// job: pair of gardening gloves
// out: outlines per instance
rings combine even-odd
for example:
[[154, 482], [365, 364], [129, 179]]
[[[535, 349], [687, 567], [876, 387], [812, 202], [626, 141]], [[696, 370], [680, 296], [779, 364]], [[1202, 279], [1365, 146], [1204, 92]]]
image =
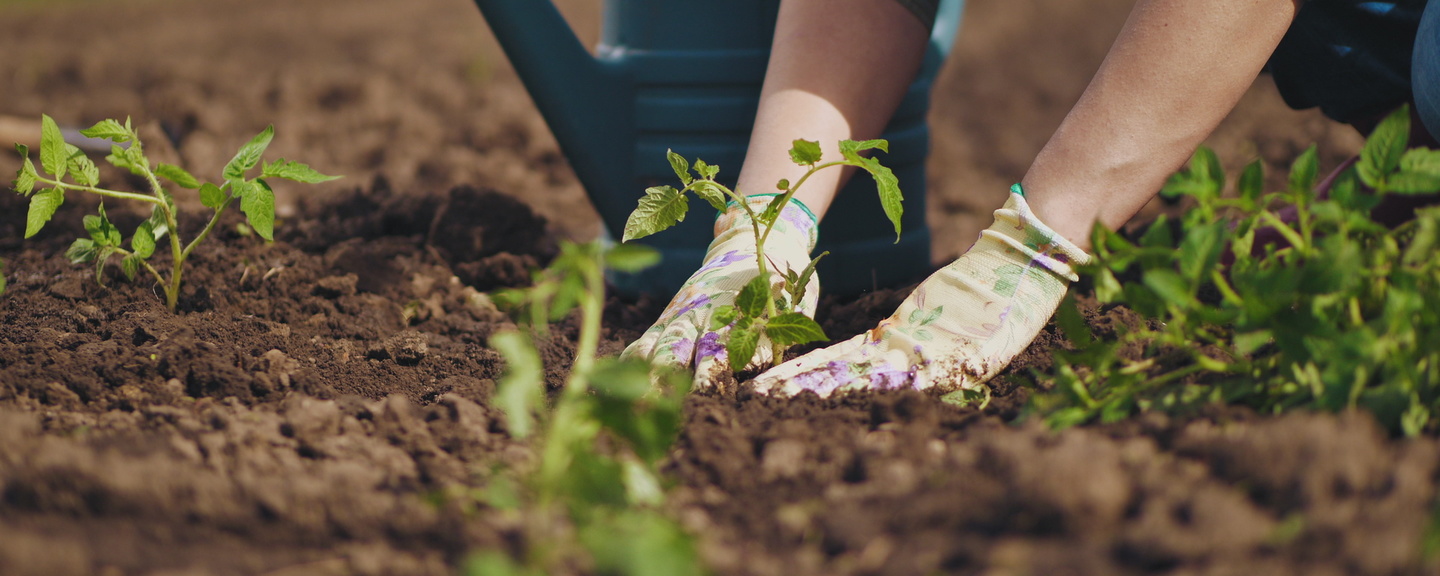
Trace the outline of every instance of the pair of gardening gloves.
[[[1040, 222], [1030, 210], [1017, 183], [1005, 205], [994, 213], [995, 221], [968, 252], [924, 281], [903, 301], [895, 313], [870, 330], [840, 343], [807, 354], [764, 372], [751, 382], [759, 393], [791, 395], [807, 390], [826, 396], [840, 390], [944, 387], [948, 389], [972, 388], [989, 380], [1027, 347], [1051, 317], [1076, 275], [1072, 266], [1088, 261], [1088, 254]], [[748, 218], [739, 206], [731, 206], [716, 221], [716, 238], [710, 246], [703, 266], [688, 280], [657, 322], [624, 352], [624, 356], [646, 358], [656, 365], [694, 372], [696, 389], [711, 387], [729, 366], [723, 345], [729, 326], [713, 327], [711, 320], [716, 308], [733, 303], [739, 289], [756, 276], [755, 245]], [[765, 245], [773, 278], [805, 267], [816, 242], [817, 220], [807, 209], [793, 200], [783, 212]], [[813, 315], [819, 289], [818, 281], [812, 278], [795, 310]], [[769, 345], [762, 341], [749, 369], [770, 365]], [[770, 200], [768, 196], [749, 199], [758, 214]]]

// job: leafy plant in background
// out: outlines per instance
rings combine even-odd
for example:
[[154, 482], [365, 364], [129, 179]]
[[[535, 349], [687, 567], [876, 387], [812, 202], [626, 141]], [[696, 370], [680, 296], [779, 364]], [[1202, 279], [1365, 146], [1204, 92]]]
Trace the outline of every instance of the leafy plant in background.
[[[1365, 408], [1392, 429], [1412, 436], [1433, 423], [1440, 396], [1440, 259], [1434, 258], [1440, 235], [1440, 209], [1422, 209], [1414, 220], [1391, 230], [1369, 218], [1383, 195], [1440, 192], [1440, 150], [1408, 149], [1409, 113], [1403, 108], [1384, 120], [1366, 141], [1357, 165], [1336, 177], [1327, 199], [1316, 195], [1317, 161], [1313, 146], [1294, 162], [1286, 191], [1264, 194], [1260, 162], [1251, 163], [1239, 176], [1236, 197], [1222, 197], [1225, 180], [1214, 152], [1201, 148], [1186, 170], [1171, 178], [1162, 193], [1192, 197], [1196, 205], [1175, 224], [1161, 217], [1134, 243], [1099, 226], [1093, 234], [1094, 262], [1082, 271], [1093, 280], [1096, 299], [1103, 305], [1125, 305], [1151, 320], [1103, 341], [1094, 338], [1071, 300], [1056, 318], [1077, 349], [1061, 354], [1054, 376], [1056, 391], [1037, 397], [1032, 408], [1057, 428], [1093, 420], [1114, 421], [1148, 409], [1177, 413], [1205, 403], [1240, 403], [1271, 414], [1299, 407], [1326, 410]], [[1285, 239], [1284, 245], [1256, 246], [1257, 233], [1266, 227]], [[1295, 221], [1287, 222], [1272, 207], [1287, 204], [1297, 208]], [[1228, 238], [1235, 262], [1221, 265]]]
[[[486, 500], [494, 507], [531, 510], [536, 538], [519, 559], [494, 551], [477, 554], [468, 561], [467, 572], [474, 575], [515, 575], [550, 574], [567, 562], [589, 566], [595, 573], [652, 576], [700, 574], [692, 539], [660, 510], [666, 493], [657, 466], [668, 451], [682, 424], [682, 403], [689, 386], [686, 378], [662, 378], [664, 386], [652, 387], [646, 362], [597, 357], [604, 300], [604, 268], [635, 272], [658, 262], [658, 253], [638, 245], [620, 245], [607, 252], [594, 244], [563, 244], [560, 256], [545, 270], [538, 273], [532, 288], [503, 292], [496, 301], [520, 312], [530, 330], [495, 333], [489, 343], [507, 359], [506, 373], [497, 386], [496, 402], [506, 414], [510, 433], [517, 438], [536, 437], [540, 455], [538, 466], [519, 486], [508, 485], [501, 476], [488, 488]], [[579, 308], [580, 324], [575, 356], [568, 379], [548, 410], [543, 365], [532, 338], [545, 333], [547, 324]], [[568, 530], [551, 525], [559, 509], [575, 528]]]
[[772, 283], [765, 253], [765, 243], [779, 215], [803, 183], [816, 172], [832, 167], [851, 166], [866, 170], [875, 180], [884, 212], [894, 225], [898, 239], [901, 232], [902, 195], [893, 172], [875, 159], [860, 155], [865, 151], [875, 149], [888, 152], [888, 141], [879, 139], [863, 141], [843, 140], [838, 145], [843, 159], [823, 163], [819, 142], [796, 139], [789, 154], [793, 162], [808, 169], [795, 183], [783, 178], [776, 185], [781, 192], [760, 212], [756, 213], [739, 193], [715, 181], [719, 168], [697, 159], [692, 167], [685, 158], [672, 151], [667, 151], [667, 158], [683, 186], [680, 190], [668, 185], [648, 188], [627, 221], [622, 242], [653, 235], [683, 221], [688, 211], [687, 192], [692, 192], [720, 212], [726, 210], [727, 201], [733, 201], [749, 215], [757, 247], [755, 262], [760, 273], [737, 294], [735, 304], [719, 308], [714, 316], [712, 329], [733, 326], [724, 344], [732, 371], [739, 372], [754, 357], [762, 334], [772, 343], [773, 363], [783, 362], [785, 350], [791, 346], [828, 339], [822, 329], [814, 320], [794, 310], [794, 305], [799, 302], [822, 254], [816, 257], [802, 271], [784, 270], [779, 285]]
[[[15, 145], [24, 162], [12, 186], [17, 192], [30, 197], [25, 238], [35, 236], [63, 203], [66, 191], [83, 191], [106, 197], [153, 204], [151, 216], [140, 224], [130, 237], [127, 249], [122, 234], [108, 219], [102, 202], [97, 214], [84, 217], [84, 225], [90, 237], [77, 239], [65, 253], [74, 263], [94, 263], [97, 280], [103, 282], [102, 270], [111, 256], [121, 256], [121, 270], [131, 280], [142, 268], [154, 277], [165, 293], [167, 308], [176, 311], [185, 262], [197, 245], [211, 233], [224, 211], [238, 198], [252, 229], [268, 241], [273, 240], [274, 193], [268, 181], [277, 178], [313, 184], [339, 178], [319, 173], [302, 163], [280, 159], [262, 164], [260, 174], [250, 179], [245, 175], [260, 164], [261, 156], [273, 138], [273, 127], [268, 127], [246, 144], [222, 170], [222, 184], [203, 183], [181, 167], [163, 163], [152, 163], [144, 154], [143, 144], [128, 118], [123, 124], [110, 118], [80, 132], [86, 136], [114, 141], [107, 162], [145, 179], [151, 188], [148, 194], [99, 188], [99, 169], [78, 147], [64, 142], [60, 129], [48, 115], [43, 115], [40, 155], [42, 174], [30, 160], [28, 146]], [[205, 227], [187, 244], [180, 239], [180, 215], [170, 194], [161, 183], [162, 179], [182, 188], [197, 190], [202, 204], [214, 211]], [[168, 235], [172, 265], [168, 277], [148, 261], [158, 246]]]

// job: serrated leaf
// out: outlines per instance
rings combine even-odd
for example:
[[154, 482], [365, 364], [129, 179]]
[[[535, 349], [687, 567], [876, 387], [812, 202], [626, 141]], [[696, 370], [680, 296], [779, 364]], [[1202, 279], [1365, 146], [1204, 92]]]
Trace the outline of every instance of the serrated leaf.
[[240, 195], [241, 209], [247, 216], [247, 220], [254, 231], [267, 241], [273, 241], [273, 233], [275, 214], [274, 194], [270, 187], [262, 179], [243, 184], [245, 192]]
[[637, 244], [619, 244], [610, 249], [605, 255], [605, 263], [608, 268], [624, 272], [637, 272], [653, 266], [659, 263], [661, 259], [660, 252], [648, 246]]
[[777, 220], [782, 209], [782, 199], [785, 199], [784, 195], [774, 195], [767, 204], [766, 207], [757, 217], [758, 222], [765, 226], [771, 226]]
[[778, 315], [767, 322], [765, 326], [765, 333], [774, 343], [784, 346], [788, 346], [828, 340], [821, 326], [809, 317], [797, 312], [789, 312]]
[[68, 158], [62, 133], [52, 117], [42, 114], [42, 133], [40, 155], [42, 166], [46, 172], [58, 179], [64, 176], [68, 167]]
[[674, 172], [684, 185], [689, 185], [694, 180], [689, 171], [689, 163], [684, 157], [676, 153], [671, 150], [667, 149], [667, 158]]
[[194, 189], [199, 188], [201, 184], [197, 178], [179, 166], [163, 163], [159, 163], [154, 171], [157, 176], [164, 178], [183, 188], [190, 189]]
[[838, 143], [838, 147], [843, 157], [854, 162], [858, 162], [862, 157], [859, 153], [866, 150], [877, 149], [883, 152], [889, 152], [889, 144], [887, 140], [881, 139], [873, 139], [864, 141], [844, 140]]
[[1422, 173], [1434, 175], [1440, 175], [1440, 150], [1434, 150], [1427, 148], [1413, 148], [1406, 151], [1402, 157], [1399, 166], [1402, 171]]
[[742, 287], [736, 297], [735, 306], [742, 315], [750, 317], [760, 316], [766, 309], [766, 302], [769, 296], [769, 288], [766, 275], [758, 275]]
[[103, 287], [105, 286], [104, 279], [104, 268], [109, 258], [115, 251], [114, 246], [98, 246], [97, 249], [98, 252], [94, 263], [95, 267], [95, 276], [97, 284]]
[[501, 354], [506, 363], [505, 371], [497, 385], [495, 402], [506, 415], [508, 428], [512, 436], [522, 439], [530, 434], [534, 426], [534, 410], [543, 403], [544, 374], [543, 365], [538, 353], [528, 337], [516, 331], [504, 331], [492, 335], [489, 340], [490, 346]]
[[140, 269], [140, 263], [142, 258], [137, 255], [132, 253], [121, 260], [121, 268], [127, 280], [133, 281]]
[[723, 212], [726, 208], [726, 196], [719, 184], [709, 181], [701, 181], [695, 183], [691, 189], [696, 195], [704, 200], [718, 211]]
[[1238, 183], [1239, 195], [1248, 202], [1258, 202], [1264, 193], [1264, 173], [1262, 160], [1256, 159], [1246, 166], [1242, 172]]
[[67, 163], [72, 179], [77, 183], [83, 186], [95, 186], [99, 181], [99, 169], [78, 147], [67, 143], [65, 146], [68, 154]]
[[703, 179], [713, 179], [717, 176], [720, 169], [719, 165], [710, 165], [701, 159], [697, 158], [693, 168], [696, 173]]
[[273, 162], [264, 164], [260, 178], [276, 177], [303, 183], [319, 183], [337, 179], [341, 176], [326, 175], [315, 170], [303, 163], [290, 161], [281, 158]]
[[688, 210], [688, 202], [685, 196], [673, 187], [667, 186], [649, 187], [639, 202], [636, 210], [632, 212], [627, 220], [623, 235], [622, 242], [645, 237], [666, 229], [683, 220]]
[[16, 148], [22, 159], [22, 166], [17, 172], [16, 178], [13, 183], [13, 187], [20, 195], [29, 195], [33, 190], [36, 181], [37, 175], [33, 164], [28, 156], [28, 147], [20, 144], [16, 144]]
[[728, 361], [732, 371], [738, 372], [746, 366], [754, 356], [758, 346], [763, 326], [752, 321], [748, 318], [742, 318], [731, 331], [726, 342]]
[[797, 164], [803, 166], [810, 166], [819, 162], [822, 158], [822, 154], [820, 146], [818, 142], [801, 139], [797, 139], [792, 142], [792, 147], [789, 152], [791, 159]]
[[25, 238], [30, 238], [39, 232], [63, 203], [64, 199], [63, 192], [56, 188], [49, 188], [36, 193], [31, 197], [27, 217], [27, 224]]
[[227, 198], [225, 192], [214, 184], [206, 182], [199, 187], [199, 194], [202, 204], [206, 207], [214, 209], [218, 208], [224, 204]]
[[148, 166], [148, 162], [142, 154], [138, 147], [122, 148], [117, 145], [112, 145], [110, 154], [105, 158], [109, 163], [117, 167], [128, 170], [133, 174], [140, 176], [145, 176]]
[[1142, 282], [1166, 302], [1183, 310], [1187, 310], [1194, 304], [1195, 300], [1190, 286], [1182, 276], [1173, 271], [1164, 269], [1151, 269], [1144, 272]]
[[65, 252], [65, 256], [70, 262], [75, 264], [92, 262], [98, 254], [98, 248], [92, 240], [83, 238], [75, 240]]
[[1409, 139], [1410, 125], [1409, 110], [1408, 106], [1403, 106], [1383, 119], [1367, 139], [1361, 151], [1360, 160], [1356, 167], [1366, 184], [1374, 187], [1397, 167], [1405, 151]]
[[243, 146], [241, 148], [225, 167], [222, 173], [225, 180], [239, 180], [244, 178], [244, 174], [258, 164], [262, 155], [273, 139], [274, 132], [273, 125], [268, 127]]
[[156, 246], [156, 239], [154, 235], [151, 223], [147, 221], [140, 224], [131, 239], [132, 252], [141, 259], [149, 258], [154, 253]]
[[716, 308], [711, 319], [710, 330], [717, 331], [729, 325], [736, 320], [738, 313], [737, 308], [732, 305], [723, 305]]
[[106, 119], [96, 123], [92, 127], [79, 131], [83, 135], [92, 138], [97, 138], [110, 140], [117, 143], [125, 143], [131, 139], [130, 131], [114, 119]]
[[1308, 148], [1293, 162], [1289, 176], [1289, 189], [1292, 195], [1307, 198], [1313, 195], [1313, 191], [1318, 178], [1318, 154], [1316, 145], [1312, 145]]
[[882, 165], [878, 160], [871, 158], [861, 158], [861, 165], [874, 179], [881, 204], [887, 217], [891, 222], [896, 233], [896, 244], [900, 240], [902, 225], [901, 221], [903, 214], [903, 196], [898, 183], [898, 179], [889, 168]]
[[1429, 194], [1440, 190], [1440, 174], [1434, 174], [1418, 172], [1402, 172], [1393, 175], [1385, 181], [1384, 190], [1388, 192], [1403, 194]]

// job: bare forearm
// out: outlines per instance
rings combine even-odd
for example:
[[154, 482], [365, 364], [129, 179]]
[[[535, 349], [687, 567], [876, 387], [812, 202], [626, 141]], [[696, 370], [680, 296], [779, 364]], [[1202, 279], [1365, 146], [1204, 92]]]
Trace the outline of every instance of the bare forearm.
[[[786, 152], [795, 138], [820, 141], [828, 158], [838, 158], [838, 140], [877, 138], [898, 105], [923, 58], [927, 31], [917, 18], [895, 0], [847, 0], [841, 9], [833, 0], [783, 0], [770, 61], [746, 161], [739, 178], [737, 191], [747, 194], [773, 192], [775, 183], [783, 177], [794, 181], [803, 171], [791, 163]], [[826, 170], [811, 177], [796, 196], [818, 215], [823, 215], [845, 177], [840, 170]]]
[[1098, 72], [1074, 108], [1037, 157], [1023, 181], [1028, 200], [1037, 217], [1077, 244], [1088, 247], [1089, 231], [1096, 220], [1113, 229], [1123, 224], [1143, 206], [1235, 105], [1259, 73], [1293, 19], [1298, 0], [1140, 0]]

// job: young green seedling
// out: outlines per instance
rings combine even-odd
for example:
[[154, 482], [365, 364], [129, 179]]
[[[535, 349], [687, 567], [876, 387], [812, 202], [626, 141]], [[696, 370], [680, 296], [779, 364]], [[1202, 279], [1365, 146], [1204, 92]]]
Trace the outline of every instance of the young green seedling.
[[801, 271], [790, 269], [779, 271], [780, 281], [776, 284], [770, 277], [772, 267], [765, 255], [766, 242], [780, 214], [806, 180], [818, 171], [833, 167], [852, 166], [866, 170], [874, 178], [884, 212], [894, 226], [898, 241], [901, 231], [902, 195], [893, 172], [875, 159], [864, 156], [860, 153], [874, 148], [888, 153], [888, 141], [879, 139], [863, 141], [844, 140], [838, 144], [842, 159], [823, 163], [819, 142], [796, 139], [789, 154], [793, 162], [809, 169], [795, 182], [783, 179], [776, 184], [781, 192], [760, 212], [753, 210], [742, 195], [714, 180], [720, 169], [697, 158], [692, 168], [685, 158], [672, 151], [667, 151], [667, 159], [684, 187], [660, 186], [648, 188], [626, 223], [623, 241], [647, 237], [683, 221], [688, 211], [686, 192], [692, 192], [717, 210], [726, 211], [727, 200], [742, 208], [749, 217], [756, 244], [755, 264], [759, 273], [736, 295], [735, 304], [720, 307], [712, 318], [712, 331], [728, 326], [732, 328], [724, 344], [732, 371], [740, 372], [756, 354], [762, 335], [770, 340], [773, 364], [783, 362], [785, 351], [792, 346], [828, 339], [822, 329], [813, 319], [794, 309], [815, 271], [816, 262], [827, 254], [821, 253]]
[[[167, 308], [175, 312], [181, 288], [185, 261], [199, 243], [209, 236], [226, 209], [237, 199], [253, 230], [268, 241], [273, 241], [274, 193], [269, 181], [278, 178], [304, 183], [317, 183], [339, 178], [319, 173], [304, 164], [281, 159], [264, 163], [258, 176], [247, 178], [245, 174], [260, 165], [261, 156], [273, 138], [273, 127], [268, 127], [246, 144], [222, 170], [222, 184], [203, 183], [181, 167], [163, 163], [152, 163], [144, 154], [143, 144], [128, 117], [123, 124], [108, 118], [81, 132], [85, 136], [114, 141], [107, 162], [143, 178], [150, 186], [149, 194], [99, 188], [99, 169], [79, 148], [65, 142], [55, 121], [43, 114], [40, 155], [42, 174], [30, 160], [28, 146], [15, 145], [24, 160], [13, 186], [18, 193], [31, 197], [27, 220], [26, 239], [38, 233], [63, 203], [66, 191], [82, 191], [105, 197], [152, 204], [151, 216], [140, 224], [131, 236], [127, 249], [121, 232], [109, 221], [102, 202], [96, 215], [85, 216], [84, 225], [90, 237], [77, 239], [65, 253], [74, 263], [94, 263], [97, 281], [103, 283], [102, 270], [111, 256], [121, 256], [121, 270], [130, 280], [144, 268], [164, 290]], [[197, 190], [202, 205], [213, 210], [210, 220], [188, 244], [180, 239], [180, 214], [171, 195], [161, 183], [162, 179], [182, 188]], [[148, 260], [168, 235], [172, 265], [167, 277]]]
[[[518, 561], [501, 552], [480, 553], [471, 559], [466, 573], [492, 575], [545, 574], [581, 554], [602, 574], [698, 574], [698, 562], [691, 538], [658, 508], [666, 496], [658, 468], [681, 428], [687, 383], [684, 379], [662, 378], [664, 385], [653, 388], [644, 361], [598, 357], [604, 299], [604, 268], [635, 272], [658, 261], [658, 254], [644, 246], [622, 245], [603, 253], [598, 244], [564, 244], [552, 265], [536, 274], [532, 287], [497, 294], [496, 302], [520, 313], [518, 322], [530, 329], [498, 332], [489, 342], [506, 359], [506, 371], [497, 387], [495, 403], [505, 412], [510, 433], [517, 438], [533, 437], [539, 449], [539, 466], [517, 487], [499, 481], [488, 495], [492, 507], [533, 505], [535, 532], [553, 540], [534, 543]], [[533, 340], [549, 322], [560, 319], [578, 307], [580, 325], [574, 360], [563, 388], [547, 411], [544, 367]], [[553, 527], [556, 507], [565, 510], [573, 529]], [[600, 445], [600, 434], [607, 433], [615, 441]]]

